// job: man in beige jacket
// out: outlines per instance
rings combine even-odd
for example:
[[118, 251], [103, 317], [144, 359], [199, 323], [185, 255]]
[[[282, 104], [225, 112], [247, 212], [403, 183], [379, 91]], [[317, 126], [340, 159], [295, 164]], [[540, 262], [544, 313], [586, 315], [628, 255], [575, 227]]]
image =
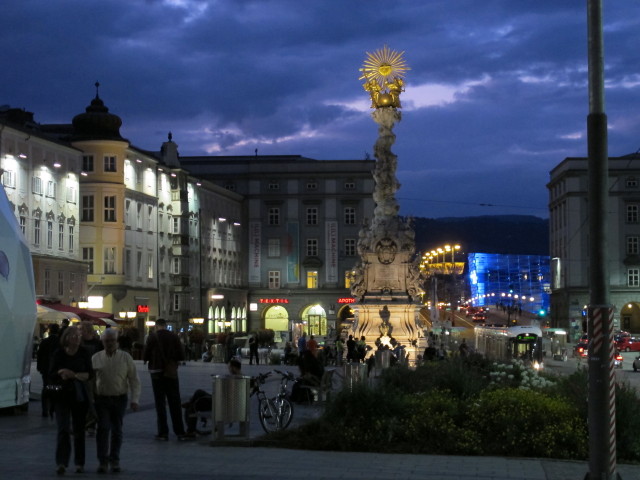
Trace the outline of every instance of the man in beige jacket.
[[100, 338], [105, 349], [93, 355], [92, 364], [95, 371], [95, 403], [98, 420], [96, 439], [97, 445], [97, 454], [99, 462], [98, 473], [106, 473], [109, 464], [113, 473], [121, 472], [119, 456], [123, 438], [122, 428], [124, 415], [128, 402], [133, 412], [138, 409], [141, 388], [136, 368], [131, 355], [118, 348], [117, 338], [118, 332], [114, 329], [106, 329]]

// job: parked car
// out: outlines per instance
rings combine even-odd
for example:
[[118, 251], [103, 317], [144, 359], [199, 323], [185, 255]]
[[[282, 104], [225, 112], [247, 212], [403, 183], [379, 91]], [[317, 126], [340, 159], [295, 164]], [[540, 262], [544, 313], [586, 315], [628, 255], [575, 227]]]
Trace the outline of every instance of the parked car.
[[618, 331], [614, 336], [614, 342], [617, 343], [626, 337], [631, 337], [631, 335], [629, 332], [623, 331]]
[[475, 313], [472, 318], [473, 322], [485, 322], [487, 318], [486, 314], [482, 313]]
[[616, 347], [618, 350], [627, 352], [632, 351], [640, 352], [640, 338], [632, 337], [623, 337], [618, 343], [617, 341]]

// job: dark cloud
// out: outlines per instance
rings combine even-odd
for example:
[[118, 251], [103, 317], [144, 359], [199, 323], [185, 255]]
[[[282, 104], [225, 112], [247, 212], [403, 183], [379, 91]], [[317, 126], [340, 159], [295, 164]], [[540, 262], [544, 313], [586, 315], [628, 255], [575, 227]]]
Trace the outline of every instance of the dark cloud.
[[[586, 117], [588, 112], [586, 3], [582, 2], [541, 2], [537, 0], [466, 0], [415, 2], [350, 1], [246, 0], [106, 0], [102, 2], [24, 0], [3, 5], [3, 27], [0, 31], [3, 93], [0, 102], [35, 112], [37, 120], [44, 123], [65, 122], [84, 110], [95, 94], [94, 81], [101, 81], [100, 93], [110, 110], [123, 118], [122, 133], [140, 148], [156, 150], [171, 130], [182, 154], [252, 154], [257, 147], [263, 154], [297, 154], [320, 159], [359, 159], [371, 154], [377, 132], [358, 75], [366, 53], [386, 45], [403, 52], [409, 65], [402, 120], [395, 128], [397, 139], [393, 149], [399, 158], [401, 213], [428, 216], [522, 213], [546, 216], [548, 172], [565, 157], [586, 155]], [[609, 120], [609, 154], [622, 155], [640, 149], [640, 71], [640, 6], [634, 2], [604, 2], [607, 113]]]

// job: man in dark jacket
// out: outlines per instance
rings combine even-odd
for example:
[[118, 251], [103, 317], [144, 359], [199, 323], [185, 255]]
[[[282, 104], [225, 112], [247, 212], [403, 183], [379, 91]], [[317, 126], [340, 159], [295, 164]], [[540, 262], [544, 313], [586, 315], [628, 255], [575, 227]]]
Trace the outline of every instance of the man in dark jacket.
[[48, 393], [47, 386], [49, 383], [49, 372], [52, 355], [59, 345], [59, 325], [55, 324], [51, 324], [48, 328], [48, 335], [40, 344], [37, 354], [37, 371], [41, 374], [43, 387], [41, 395], [42, 413], [42, 417], [53, 416], [54, 407], [53, 400]]
[[167, 441], [169, 431], [167, 421], [166, 403], [168, 403], [173, 430], [179, 440], [186, 440], [184, 426], [182, 419], [181, 402], [178, 375], [177, 371], [179, 363], [184, 361], [185, 357], [181, 342], [178, 336], [166, 328], [166, 321], [159, 318], [156, 322], [156, 331], [149, 335], [144, 351], [143, 360], [148, 363], [148, 368], [150, 373], [157, 417], [157, 431], [156, 440]]
[[256, 364], [257, 365], [259, 364], [258, 345], [257, 337], [255, 336], [251, 336], [249, 340], [249, 354], [250, 360], [249, 364], [251, 365], [253, 363], [253, 359], [255, 356]]

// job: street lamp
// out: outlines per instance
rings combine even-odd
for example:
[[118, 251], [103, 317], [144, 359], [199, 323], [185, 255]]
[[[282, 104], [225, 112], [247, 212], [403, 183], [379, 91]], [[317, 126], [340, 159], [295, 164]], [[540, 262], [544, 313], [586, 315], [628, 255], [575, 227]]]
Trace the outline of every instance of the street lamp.
[[136, 317], [137, 313], [136, 311], [119, 311], [118, 315], [121, 319], [130, 321], [134, 318]]

